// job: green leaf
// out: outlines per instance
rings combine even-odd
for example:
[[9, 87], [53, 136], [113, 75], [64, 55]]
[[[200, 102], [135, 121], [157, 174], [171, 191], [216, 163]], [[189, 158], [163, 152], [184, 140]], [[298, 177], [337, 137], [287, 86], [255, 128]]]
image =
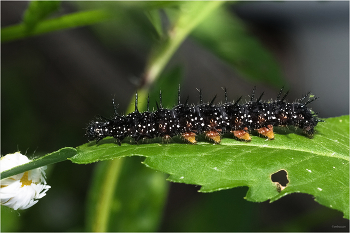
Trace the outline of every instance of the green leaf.
[[263, 46], [254, 36], [250, 35], [243, 22], [226, 8], [220, 7], [214, 11], [200, 23], [191, 34], [199, 43], [230, 64], [244, 77], [255, 82], [263, 82], [271, 84], [277, 87], [285, 85], [280, 66], [269, 50]]
[[[120, 146], [113, 143], [114, 139], [103, 139], [97, 146], [93, 141], [78, 147], [78, 154], [71, 158], [72, 162], [83, 164], [134, 155], [147, 157], [143, 164], [156, 170], [170, 174], [168, 180], [178, 182], [202, 186], [200, 192], [210, 192], [242, 186], [249, 186], [246, 197], [247, 201], [262, 202], [268, 200], [274, 201], [290, 193], [307, 193], [313, 195], [316, 201], [325, 206], [342, 211], [345, 217], [349, 219], [349, 115], [335, 118], [329, 118], [318, 124], [314, 138], [310, 139], [302, 135], [298, 131], [276, 130], [275, 140], [267, 141], [263, 138], [254, 136], [251, 142], [243, 142], [228, 138], [223, 139], [220, 145], [215, 145], [202, 141], [195, 145], [191, 145], [183, 143], [161, 143], [141, 144], [125, 143]], [[287, 171], [289, 183], [280, 193], [278, 185], [271, 180], [271, 175], [281, 170]]]
[[146, 15], [154, 27], [159, 37], [165, 36], [163, 34], [163, 31], [161, 17], [159, 10], [150, 10], [146, 12]]
[[32, 30], [40, 21], [44, 19], [52, 13], [56, 11], [57, 11], [60, 6], [61, 1], [31, 1], [27, 9], [24, 14], [23, 21], [24, 24], [28, 32]]
[[11, 176], [22, 173], [26, 171], [30, 170], [44, 166], [55, 163], [67, 160], [67, 159], [72, 157], [72, 156], [76, 155], [77, 151], [75, 148], [69, 147], [65, 147], [67, 148], [62, 148], [59, 150], [46, 155], [37, 159], [35, 159], [30, 162], [13, 168], [2, 172], [1, 173], [0, 175], [1, 179], [4, 179]]

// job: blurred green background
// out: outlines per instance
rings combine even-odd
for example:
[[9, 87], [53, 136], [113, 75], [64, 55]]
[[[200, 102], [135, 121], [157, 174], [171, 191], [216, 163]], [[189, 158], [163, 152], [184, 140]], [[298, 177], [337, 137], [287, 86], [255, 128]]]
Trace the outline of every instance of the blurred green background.
[[[66, 146], [74, 147], [87, 142], [83, 132], [88, 122], [98, 115], [109, 117], [113, 115], [111, 99], [115, 98], [121, 113], [125, 112], [145, 69], [152, 47], [161, 42], [161, 38], [146, 14], [142, 11], [144, 3], [108, 2], [62, 2], [59, 10], [49, 17], [56, 17], [78, 11], [108, 7], [115, 15], [113, 20], [86, 27], [64, 30], [2, 44], [1, 78], [1, 155], [19, 151], [35, 158]], [[255, 84], [258, 92], [266, 91], [265, 99], [274, 98], [282, 85], [286, 85], [290, 90], [289, 100], [294, 100], [309, 91], [320, 97], [312, 106], [322, 118], [349, 114], [349, 2], [242, 2], [225, 5], [226, 13], [236, 20], [228, 23], [223, 16], [214, 17], [217, 21], [207, 21], [185, 41], [171, 59], [163, 74], [174, 79], [174, 73], [181, 78], [182, 101], [188, 96], [191, 103], [198, 102], [197, 88], [202, 88], [205, 102], [210, 100], [217, 93], [219, 100], [223, 100], [222, 87], [227, 87], [230, 101], [249, 94]], [[206, 194], [197, 192], [199, 187], [182, 184], [169, 183], [169, 191], [157, 225], [144, 230], [168, 231], [349, 231], [349, 221], [342, 218], [342, 213], [329, 209], [314, 202], [312, 196], [301, 194], [289, 195], [273, 203], [252, 203], [244, 200], [246, 187]], [[15, 211], [1, 207], [1, 231], [85, 231], [88, 192], [96, 164], [78, 165], [65, 161], [48, 167], [48, 184], [52, 187], [40, 202], [26, 211]], [[28, 2], [6, 2], [1, 2], [1, 27], [21, 23]], [[155, 173], [140, 164], [140, 158], [128, 158], [124, 169], [136, 169], [138, 175]], [[124, 231], [142, 231], [140, 222], [126, 219], [113, 229]], [[177, 8], [175, 3], [168, 6], [168, 11], [160, 10], [161, 26], [168, 27], [172, 8]], [[259, 66], [259, 61], [269, 61], [270, 57], [264, 54], [265, 49], [274, 58], [277, 68]], [[177, 90], [177, 83], [170, 87], [159, 84], [156, 88]], [[135, 177], [124, 176], [123, 183], [134, 182]], [[168, 97], [166, 92], [162, 94], [171, 103], [177, 96]], [[157, 11], [160, 2], [149, 2]], [[347, 228], [334, 229], [331, 225], [341, 225]], [[240, 30], [246, 30], [247, 34], [239, 34]], [[133, 187], [137, 193], [143, 191]], [[233, 48], [235, 41], [240, 43]], [[133, 4], [141, 4], [137, 8]]]

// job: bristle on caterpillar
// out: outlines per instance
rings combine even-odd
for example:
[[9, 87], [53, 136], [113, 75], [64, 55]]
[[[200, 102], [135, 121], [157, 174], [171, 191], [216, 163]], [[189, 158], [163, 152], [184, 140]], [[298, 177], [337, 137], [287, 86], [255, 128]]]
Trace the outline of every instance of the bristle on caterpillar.
[[249, 100], [247, 103], [240, 103], [241, 97], [236, 101], [229, 102], [227, 96], [227, 92], [225, 88], [225, 103], [214, 105], [217, 95], [208, 103], [203, 103], [202, 95], [202, 91], [199, 90], [199, 105], [189, 105], [187, 99], [183, 105], [180, 101], [180, 88], [179, 86], [178, 97], [178, 103], [174, 108], [170, 109], [162, 107], [162, 94], [160, 91], [159, 101], [159, 105], [156, 101], [157, 110], [153, 112], [149, 112], [149, 96], [148, 98], [147, 111], [141, 113], [138, 109], [138, 97], [137, 92], [135, 98], [135, 111], [127, 115], [123, 116], [118, 114], [113, 99], [114, 115], [112, 119], [101, 117], [88, 125], [86, 132], [89, 141], [95, 140], [97, 142], [104, 138], [109, 136], [114, 137], [119, 145], [124, 138], [128, 137], [132, 138], [136, 142], [142, 139], [149, 139], [160, 137], [166, 142], [175, 136], [180, 136], [187, 142], [193, 144], [197, 143], [196, 136], [203, 133], [207, 139], [217, 144], [221, 143], [221, 139], [226, 133], [231, 133], [236, 139], [246, 141], [251, 141], [250, 132], [255, 131], [260, 135], [272, 141], [275, 137], [273, 127], [283, 127], [294, 126], [303, 130], [306, 135], [311, 138], [314, 133], [314, 129], [317, 123], [321, 121], [313, 111], [306, 106], [316, 99], [318, 99], [308, 93], [300, 99], [291, 103], [286, 102], [287, 91], [282, 97], [283, 91], [283, 87], [278, 94], [276, 100], [266, 102], [262, 101], [263, 93], [255, 100], [255, 86]]

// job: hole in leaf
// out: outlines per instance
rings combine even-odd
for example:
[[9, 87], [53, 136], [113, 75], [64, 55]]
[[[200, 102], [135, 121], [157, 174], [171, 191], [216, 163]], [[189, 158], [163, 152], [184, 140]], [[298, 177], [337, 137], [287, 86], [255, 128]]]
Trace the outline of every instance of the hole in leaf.
[[286, 188], [287, 184], [289, 183], [287, 171], [283, 169], [278, 171], [277, 172], [272, 174], [271, 177], [271, 181], [275, 183], [277, 187], [277, 191], [280, 192], [285, 188]]

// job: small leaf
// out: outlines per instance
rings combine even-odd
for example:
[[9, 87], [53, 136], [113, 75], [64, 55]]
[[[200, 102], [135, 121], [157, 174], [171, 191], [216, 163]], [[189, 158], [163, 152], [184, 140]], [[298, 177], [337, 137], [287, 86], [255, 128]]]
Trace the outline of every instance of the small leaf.
[[27, 31], [31, 31], [38, 23], [44, 19], [49, 15], [54, 12], [58, 10], [60, 6], [61, 1], [31, 1], [27, 9], [24, 14], [23, 21], [23, 22], [27, 29]]
[[163, 31], [161, 18], [159, 10], [151, 10], [146, 12], [146, 15], [154, 27], [159, 37], [162, 37], [163, 35]]
[[75, 155], [76, 155], [77, 150], [75, 148], [69, 147], [65, 147], [67, 148], [62, 148], [59, 150], [46, 155], [37, 159], [32, 160], [31, 162], [18, 166], [8, 170], [1, 172], [0, 177], [1, 175], [1, 179], [4, 179], [11, 176], [22, 173], [26, 171], [30, 170], [44, 166], [51, 164], [56, 163], [67, 160], [69, 158]]
[[[125, 143], [120, 146], [113, 143], [114, 139], [103, 139], [97, 146], [93, 141], [78, 147], [78, 154], [71, 158], [72, 162], [79, 163], [89, 163], [122, 157], [135, 155], [147, 157], [144, 164], [156, 170], [170, 174], [169, 181], [198, 185], [202, 186], [200, 192], [210, 192], [242, 186], [249, 186], [246, 199], [255, 202], [262, 202], [270, 199], [274, 201], [288, 194], [298, 192], [314, 195], [316, 201], [328, 207], [342, 211], [345, 217], [349, 219], [349, 115], [335, 118], [329, 118], [318, 124], [314, 138], [310, 139], [296, 132], [276, 130], [275, 140], [270, 141], [254, 136], [251, 142], [243, 142], [228, 138], [224, 138], [220, 145], [213, 145], [207, 142], [199, 142], [196, 146], [183, 143], [165, 143], [139, 144]], [[281, 186], [271, 181], [271, 175], [281, 170], [286, 171], [289, 182], [281, 192]]]

